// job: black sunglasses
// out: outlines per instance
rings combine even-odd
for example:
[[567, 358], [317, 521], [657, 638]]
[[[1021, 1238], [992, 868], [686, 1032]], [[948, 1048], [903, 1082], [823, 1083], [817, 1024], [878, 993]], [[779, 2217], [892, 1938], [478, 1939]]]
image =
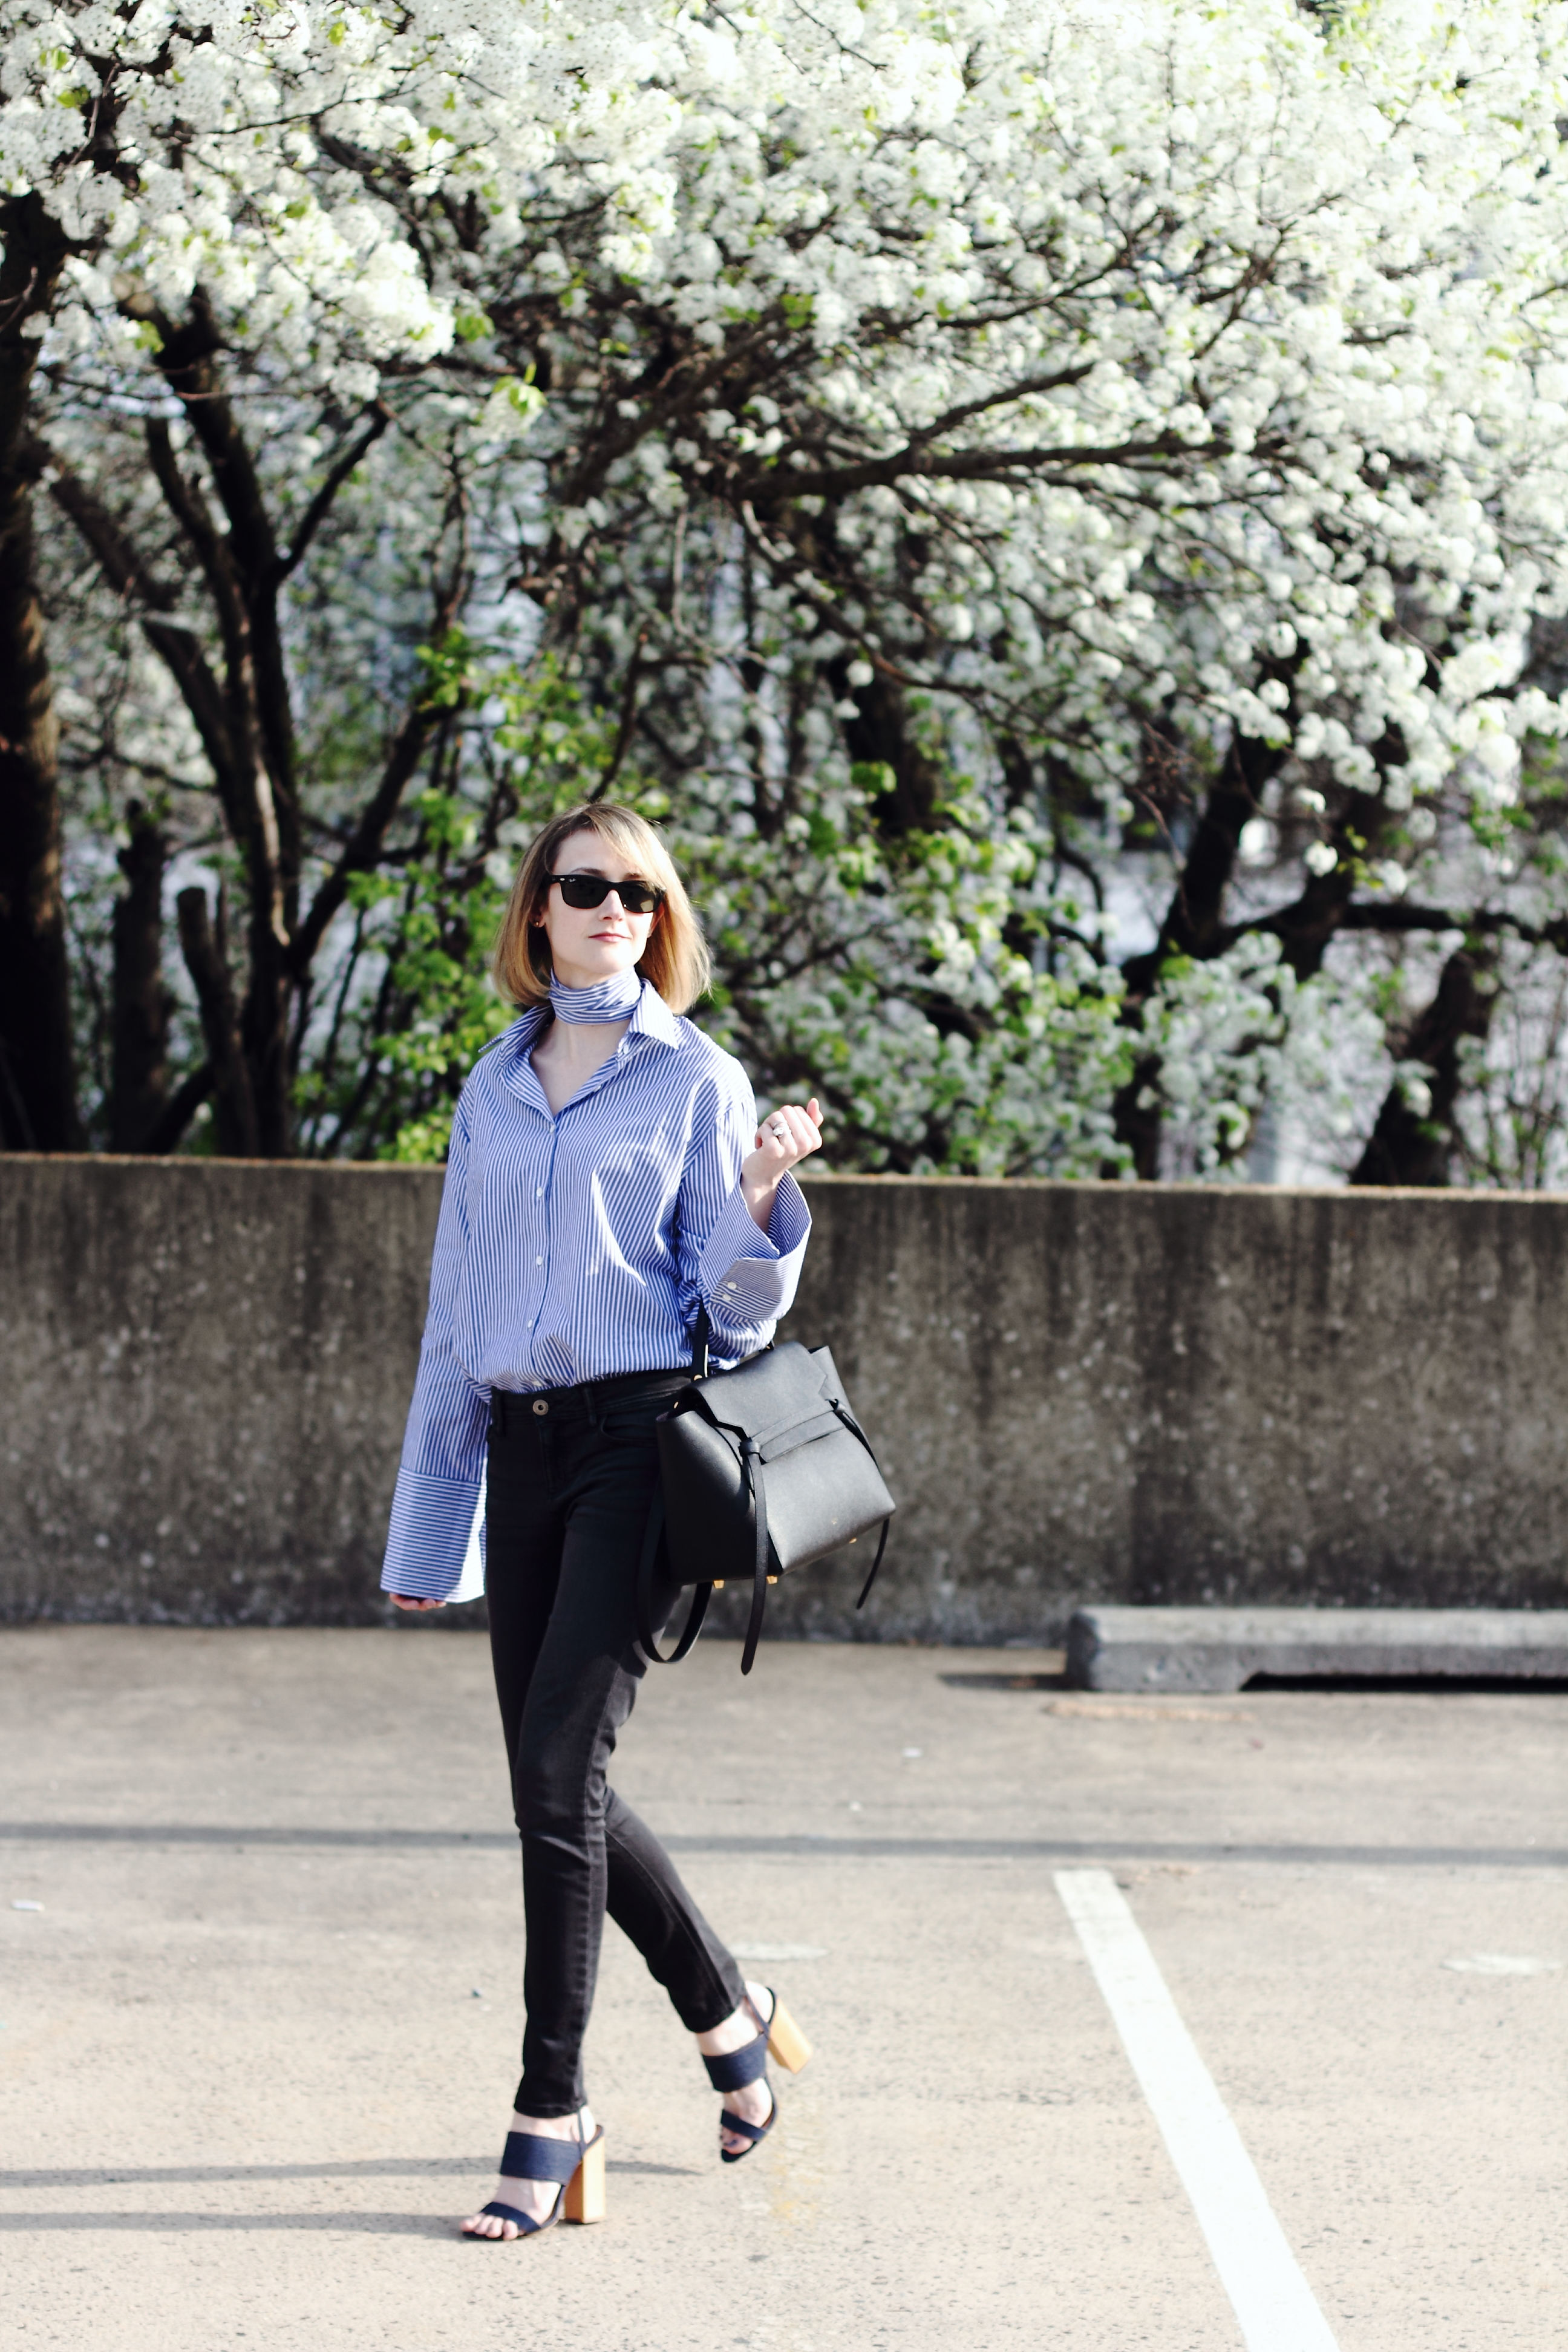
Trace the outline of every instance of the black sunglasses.
[[653, 912], [665, 901], [666, 892], [642, 881], [631, 878], [618, 882], [590, 873], [547, 876], [547, 882], [560, 887], [564, 904], [576, 909], [586, 910], [599, 908], [613, 889], [617, 895], [624, 911], [636, 916]]

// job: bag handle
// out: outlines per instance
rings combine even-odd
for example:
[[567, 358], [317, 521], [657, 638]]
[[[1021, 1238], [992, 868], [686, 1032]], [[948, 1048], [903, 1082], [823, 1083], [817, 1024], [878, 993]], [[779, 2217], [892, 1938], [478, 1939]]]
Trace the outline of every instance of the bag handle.
[[637, 1574], [636, 1596], [636, 1620], [637, 1642], [648, 1663], [678, 1664], [689, 1654], [700, 1632], [714, 1588], [711, 1580], [695, 1587], [689, 1613], [673, 1651], [667, 1657], [659, 1652], [651, 1622], [653, 1574], [664, 1530], [665, 1512], [662, 1491], [657, 1488], [650, 1505]]

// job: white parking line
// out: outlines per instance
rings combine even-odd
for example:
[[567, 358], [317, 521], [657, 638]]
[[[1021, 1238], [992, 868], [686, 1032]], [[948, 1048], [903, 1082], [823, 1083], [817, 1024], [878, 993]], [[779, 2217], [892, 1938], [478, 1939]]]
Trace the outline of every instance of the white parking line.
[[1100, 1869], [1058, 1871], [1054, 1879], [1196, 2216], [1249, 2352], [1336, 2352], [1335, 2341], [1278, 2223], [1258, 2175], [1163, 1979], [1153, 1957], [1110, 1874]]

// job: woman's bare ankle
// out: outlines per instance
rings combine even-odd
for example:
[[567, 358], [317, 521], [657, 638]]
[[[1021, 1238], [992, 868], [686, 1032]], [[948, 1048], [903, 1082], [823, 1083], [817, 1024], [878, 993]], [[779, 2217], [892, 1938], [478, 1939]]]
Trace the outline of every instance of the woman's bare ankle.
[[585, 2105], [582, 2109], [560, 2117], [531, 2117], [514, 2108], [508, 2131], [571, 2139], [579, 2137], [579, 2124], [584, 2138], [591, 2137], [595, 2127], [591, 2108]]
[[767, 2011], [767, 1988], [748, 1981], [745, 1988], [745, 1997], [738, 2008], [717, 2027], [696, 2036], [700, 2052], [706, 2056], [728, 2055], [756, 2040]]

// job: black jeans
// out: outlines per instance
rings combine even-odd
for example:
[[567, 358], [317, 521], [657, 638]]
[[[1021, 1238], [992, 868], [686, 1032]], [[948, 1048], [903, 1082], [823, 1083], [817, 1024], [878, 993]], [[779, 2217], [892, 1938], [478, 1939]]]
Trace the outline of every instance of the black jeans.
[[489, 1436], [487, 1512], [487, 1588], [493, 1663], [521, 1844], [526, 1948], [523, 1986], [526, 2019], [517, 2110], [540, 2118], [570, 2116], [584, 2103], [581, 2050], [594, 1997], [605, 1910], [629, 1937], [691, 2032], [708, 2032], [731, 2014], [744, 1997], [741, 1971], [697, 1908], [657, 1838], [607, 1785], [607, 1764], [645, 1669], [634, 1633], [635, 1579], [658, 1463], [653, 1424], [689, 1374], [643, 1374], [529, 1396], [496, 1391]]

